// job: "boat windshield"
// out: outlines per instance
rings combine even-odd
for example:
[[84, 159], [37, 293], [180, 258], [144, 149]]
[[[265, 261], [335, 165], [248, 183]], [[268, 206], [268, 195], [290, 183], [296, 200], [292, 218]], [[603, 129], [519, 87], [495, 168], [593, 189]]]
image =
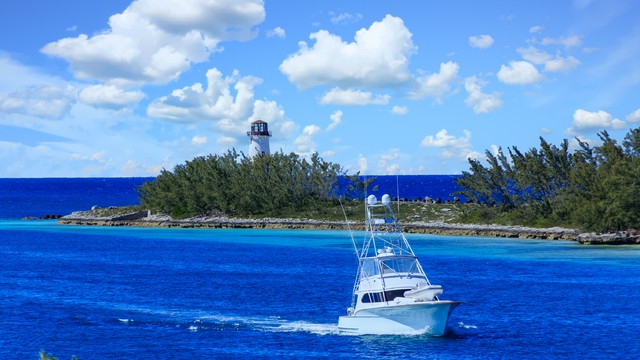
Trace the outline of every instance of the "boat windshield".
[[[416, 259], [412, 257], [396, 257], [382, 260], [374, 259], [367, 259], [363, 260], [361, 271], [361, 277], [364, 278], [379, 275], [382, 268], [382, 274], [405, 273], [415, 273], [419, 272]], [[379, 260], [380, 266], [377, 265]]]
[[365, 259], [362, 264], [361, 273], [361, 277], [365, 278], [368, 277], [374, 276], [379, 274], [379, 268], [376, 263], [375, 259]]
[[418, 267], [417, 266], [415, 258], [407, 257], [396, 257], [398, 258], [393, 258], [381, 260], [381, 267], [384, 274], [391, 273], [410, 273], [417, 272]]

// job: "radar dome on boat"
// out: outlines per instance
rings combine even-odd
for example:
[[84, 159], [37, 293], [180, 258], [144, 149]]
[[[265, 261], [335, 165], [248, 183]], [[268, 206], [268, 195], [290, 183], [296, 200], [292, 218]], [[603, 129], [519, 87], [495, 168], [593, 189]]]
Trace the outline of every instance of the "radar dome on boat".
[[369, 195], [367, 199], [367, 203], [370, 205], [374, 205], [377, 201], [377, 200], [376, 196], [372, 194], [373, 195]]
[[385, 205], [389, 205], [390, 203], [390, 196], [388, 194], [384, 194], [381, 199], [382, 204]]

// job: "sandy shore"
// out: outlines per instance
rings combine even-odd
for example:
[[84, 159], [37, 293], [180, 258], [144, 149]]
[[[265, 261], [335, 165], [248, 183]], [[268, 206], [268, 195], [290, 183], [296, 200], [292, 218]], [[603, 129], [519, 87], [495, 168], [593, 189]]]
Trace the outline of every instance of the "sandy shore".
[[[229, 218], [224, 216], [210, 217], [197, 217], [181, 220], [174, 220], [168, 216], [158, 215], [151, 215], [145, 211], [113, 217], [96, 217], [83, 212], [79, 212], [64, 216], [58, 220], [60, 224], [75, 225], [149, 227], [182, 228], [254, 228], [277, 229], [311, 229], [346, 230], [350, 227], [354, 230], [363, 230], [363, 224], [352, 222], [348, 225], [344, 222], [316, 220], [312, 219], [290, 219], [272, 218], [250, 219]], [[455, 224], [440, 222], [405, 222], [402, 229], [407, 233], [470, 236], [478, 236], [512, 238], [563, 240], [577, 241], [582, 244], [600, 244], [609, 245], [632, 244], [640, 244], [640, 235], [636, 232], [622, 232], [602, 234], [592, 233], [581, 233], [577, 230], [556, 227], [552, 228], [534, 228], [519, 226], [486, 225], [470, 224]]]

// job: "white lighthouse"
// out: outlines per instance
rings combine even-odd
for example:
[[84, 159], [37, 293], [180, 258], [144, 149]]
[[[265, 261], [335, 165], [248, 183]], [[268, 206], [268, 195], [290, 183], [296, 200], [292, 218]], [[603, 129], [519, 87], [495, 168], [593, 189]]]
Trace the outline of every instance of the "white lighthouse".
[[257, 155], [262, 154], [270, 155], [269, 141], [269, 137], [272, 137], [271, 132], [268, 131], [268, 124], [264, 121], [260, 120], [256, 120], [251, 123], [251, 130], [246, 133], [249, 138], [249, 157], [251, 158]]

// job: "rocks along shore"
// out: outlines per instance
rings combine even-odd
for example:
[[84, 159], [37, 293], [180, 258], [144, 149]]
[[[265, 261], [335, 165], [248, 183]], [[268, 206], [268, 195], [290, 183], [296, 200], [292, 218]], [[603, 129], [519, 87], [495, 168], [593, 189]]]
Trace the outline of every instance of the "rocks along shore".
[[[92, 216], [90, 212], [76, 212], [62, 217], [57, 221], [62, 224], [74, 225], [148, 227], [185, 228], [257, 228], [280, 229], [310, 229], [347, 230], [349, 227], [354, 230], [363, 230], [362, 223], [318, 220], [310, 219], [293, 219], [271, 218], [249, 219], [230, 218], [225, 216], [203, 217], [197, 217], [181, 220], [176, 220], [164, 215], [152, 215], [146, 210], [133, 213], [109, 217], [100, 217]], [[595, 233], [581, 233], [577, 230], [556, 227], [552, 228], [534, 228], [519, 226], [485, 225], [473, 224], [453, 224], [441, 222], [405, 222], [402, 229], [407, 233], [471, 236], [536, 239], [563, 240], [577, 241], [582, 244], [616, 245], [625, 244], [640, 244], [640, 234], [636, 231], [629, 231], [603, 234]]]

